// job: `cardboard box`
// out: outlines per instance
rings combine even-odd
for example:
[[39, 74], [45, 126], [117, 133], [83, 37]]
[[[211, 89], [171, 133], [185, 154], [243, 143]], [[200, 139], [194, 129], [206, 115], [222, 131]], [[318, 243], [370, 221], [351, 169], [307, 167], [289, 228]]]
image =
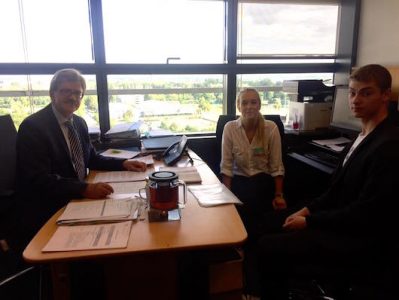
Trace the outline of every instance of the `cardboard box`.
[[[235, 249], [229, 249], [229, 251], [225, 256], [219, 255], [219, 259], [215, 259], [214, 261], [210, 261], [209, 268], [209, 293], [214, 296], [223, 297], [222, 293], [225, 293], [227, 297], [229, 293], [230, 295], [236, 297], [237, 294], [241, 297], [243, 285], [243, 258], [241, 254]], [[235, 298], [216, 298], [219, 299], [237, 299]]]

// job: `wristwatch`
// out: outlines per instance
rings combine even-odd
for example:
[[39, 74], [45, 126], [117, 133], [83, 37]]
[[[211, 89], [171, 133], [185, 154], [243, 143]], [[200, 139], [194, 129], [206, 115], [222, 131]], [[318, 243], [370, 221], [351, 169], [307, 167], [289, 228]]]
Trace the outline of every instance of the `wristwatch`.
[[284, 197], [283, 193], [275, 193], [275, 197], [279, 197], [283, 198]]

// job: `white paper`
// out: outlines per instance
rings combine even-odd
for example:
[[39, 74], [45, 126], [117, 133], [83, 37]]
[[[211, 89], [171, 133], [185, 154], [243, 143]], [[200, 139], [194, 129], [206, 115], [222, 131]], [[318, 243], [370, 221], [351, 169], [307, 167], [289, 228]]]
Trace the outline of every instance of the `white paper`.
[[345, 147], [346, 146], [334, 145], [330, 145], [326, 146], [328, 147], [332, 150], [337, 152], [341, 152]]
[[188, 188], [192, 193], [198, 201], [200, 205], [204, 207], [208, 207], [220, 205], [233, 203], [234, 204], [242, 204], [242, 202], [226, 187], [222, 184], [212, 184], [208, 185], [201, 185], [189, 186]]
[[114, 193], [109, 196], [110, 198], [115, 196], [112, 195], [124, 194], [131, 193], [138, 193], [140, 189], [145, 187], [146, 183], [145, 181], [138, 181], [134, 182], [127, 182], [129, 183], [123, 182], [113, 182], [109, 183], [112, 187], [114, 191]]
[[98, 249], [121, 248], [127, 247], [132, 224], [131, 220], [126, 222], [94, 225], [72, 226], [59, 226], [56, 231], [44, 248], [41, 250], [44, 252], [67, 251]]
[[66, 207], [62, 215], [57, 220], [66, 220], [88, 218], [93, 218], [101, 216], [104, 206], [105, 200], [91, 200], [89, 201], [82, 201], [70, 202]]
[[130, 151], [119, 149], [109, 149], [101, 153], [102, 156], [116, 158], [128, 159], [132, 158], [136, 156], [141, 153], [138, 151]]
[[131, 161], [140, 161], [146, 163], [146, 165], [150, 165], [154, 164], [153, 156], [151, 155], [145, 155], [147, 156], [136, 157], [132, 159], [128, 160]]
[[338, 145], [345, 144], [351, 142], [351, 140], [347, 138], [343, 137], [337, 137], [339, 138], [330, 139], [316, 140], [312, 140], [312, 142], [313, 142], [320, 145], [325, 146]]
[[136, 130], [137, 131], [138, 131], [143, 122], [140, 120], [141, 121], [130, 123], [124, 123], [118, 124], [114, 126], [109, 130], [106, 133], [106, 135], [110, 135], [115, 134], [132, 131]]
[[160, 167], [160, 170], [165, 171], [170, 171], [175, 172], [178, 176], [179, 179], [182, 180], [187, 183], [198, 183], [202, 182], [202, 181], [201, 177], [196, 167], [195, 166], [192, 166], [188, 167]]
[[75, 225], [88, 224], [112, 222], [122, 222], [128, 220], [133, 220], [137, 219], [140, 199], [137, 194], [111, 194], [110, 199], [100, 200], [76, 201], [69, 202], [61, 216], [57, 220], [57, 225]]
[[104, 211], [103, 209], [102, 216], [106, 217], [117, 216], [129, 216], [131, 213], [133, 202], [131, 198], [127, 199], [120, 199], [116, 200], [110, 199], [105, 202]]
[[126, 171], [120, 171], [102, 172], [98, 172], [93, 180], [94, 183], [99, 182], [124, 182], [137, 181], [141, 181], [145, 180], [146, 176], [152, 171], [147, 169], [148, 170], [144, 172]]

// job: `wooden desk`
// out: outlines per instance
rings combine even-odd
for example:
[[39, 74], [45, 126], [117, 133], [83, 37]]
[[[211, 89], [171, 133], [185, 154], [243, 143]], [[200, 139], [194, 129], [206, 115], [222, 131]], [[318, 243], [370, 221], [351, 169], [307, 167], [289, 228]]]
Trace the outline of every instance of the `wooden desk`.
[[[239, 245], [243, 243], [247, 237], [246, 230], [233, 204], [209, 208], [201, 208], [192, 194], [188, 193], [186, 206], [182, 211], [182, 217], [181, 221], [150, 223], [146, 220], [138, 221], [133, 224], [127, 248], [116, 249], [44, 253], [41, 251], [57, 228], [56, 220], [63, 210], [58, 211], [39, 231], [24, 251], [23, 256], [27, 262], [34, 263], [50, 264], [53, 272], [54, 295], [56, 299], [69, 299], [70, 295], [68, 267], [68, 261], [99, 260], [104, 263], [106, 273], [108, 297], [114, 299], [121, 299], [125, 297], [123, 291], [128, 289], [132, 290], [132, 282], [140, 282], [135, 289], [135, 296], [139, 299], [155, 299], [161, 295], [163, 299], [176, 299], [178, 287], [176, 283], [177, 273], [176, 262], [180, 253], [197, 249], [208, 249]], [[197, 156], [190, 153], [194, 159], [194, 163], [201, 175], [203, 184], [214, 183], [219, 180], [206, 164], [199, 160]], [[172, 282], [166, 282], [164, 287], [157, 285], [156, 289], [148, 287], [150, 280], [162, 276], [162, 283], [167, 277]], [[141, 268], [139, 275], [134, 271]], [[156, 265], [156, 273], [151, 269]], [[143, 187], [146, 183], [140, 182]]]

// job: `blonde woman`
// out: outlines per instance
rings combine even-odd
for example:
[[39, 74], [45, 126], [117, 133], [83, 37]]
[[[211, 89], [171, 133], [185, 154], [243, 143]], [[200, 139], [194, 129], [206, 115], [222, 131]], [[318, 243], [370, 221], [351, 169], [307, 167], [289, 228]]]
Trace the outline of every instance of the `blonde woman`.
[[223, 131], [221, 168], [222, 182], [245, 204], [237, 207], [239, 213], [247, 230], [249, 238], [244, 248], [245, 253], [244, 266], [244, 289], [245, 299], [259, 299], [261, 289], [260, 285], [259, 274], [257, 270], [256, 245], [256, 237], [258, 229], [258, 224], [262, 224], [263, 213], [267, 211], [284, 209], [287, 205], [283, 195], [283, 184], [284, 168], [282, 160], [281, 141], [279, 130], [277, 126], [273, 121], [265, 120], [260, 112], [261, 102], [259, 94], [255, 89], [248, 88], [241, 91], [238, 95], [236, 104], [241, 116], [236, 120], [226, 123]]
[[[241, 114], [238, 119], [227, 123], [224, 128], [222, 142], [222, 156], [221, 165], [222, 181], [227, 187], [233, 191], [240, 200], [244, 202], [244, 208], [240, 210], [243, 212], [256, 214], [264, 211], [273, 209], [277, 210], [286, 208], [286, 202], [283, 196], [283, 184], [284, 168], [282, 160], [281, 143], [279, 131], [277, 126], [273, 121], [265, 120], [260, 112], [261, 104], [259, 93], [254, 89], [250, 88], [246, 88], [238, 94], [236, 105]], [[249, 216], [244, 214], [242, 217], [245, 222]]]

